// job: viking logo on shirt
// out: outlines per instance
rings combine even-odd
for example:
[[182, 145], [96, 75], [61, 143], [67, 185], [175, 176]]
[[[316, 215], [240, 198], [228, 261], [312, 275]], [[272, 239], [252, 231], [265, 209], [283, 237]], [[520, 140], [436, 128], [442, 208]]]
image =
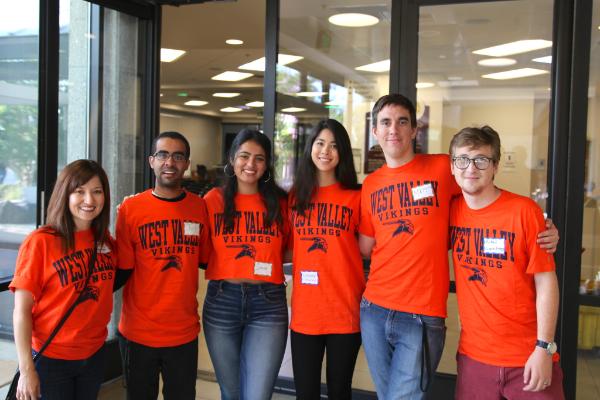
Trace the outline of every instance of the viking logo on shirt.
[[414, 233], [414, 226], [410, 220], [406, 219], [400, 219], [396, 221], [392, 221], [384, 222], [383, 225], [398, 225], [395, 231], [393, 232], [392, 237], [394, 237], [404, 232], [405, 232], [411, 235]]
[[482, 282], [483, 286], [487, 286], [487, 273], [483, 270], [479, 268], [471, 267], [465, 265], [461, 265], [461, 267], [471, 270], [473, 273], [470, 277], [469, 275], [468, 281], [477, 281]]
[[241, 249], [239, 253], [235, 256], [235, 259], [239, 259], [243, 257], [249, 257], [254, 259], [256, 255], [256, 249], [254, 246], [246, 244], [242, 244], [244, 245], [229, 245], [225, 247], [230, 248], [239, 248]]
[[310, 252], [309, 253], [313, 251], [320, 250], [324, 252], [325, 253], [327, 253], [328, 246], [326, 241], [324, 238], [320, 237], [315, 237], [311, 238], [301, 238], [301, 240], [306, 241], [312, 241], [312, 243], [306, 252]]
[[79, 299], [79, 303], [81, 303], [87, 300], [92, 300], [97, 302], [99, 299], [100, 294], [100, 290], [98, 287], [94, 286], [89, 286], [85, 287], [81, 296]]
[[168, 262], [161, 268], [161, 272], [164, 272], [170, 269], [175, 269], [179, 271], [183, 270], [182, 269], [182, 258], [176, 255], [171, 255], [173, 256], [163, 257], [156, 257], [156, 260], [165, 260]]

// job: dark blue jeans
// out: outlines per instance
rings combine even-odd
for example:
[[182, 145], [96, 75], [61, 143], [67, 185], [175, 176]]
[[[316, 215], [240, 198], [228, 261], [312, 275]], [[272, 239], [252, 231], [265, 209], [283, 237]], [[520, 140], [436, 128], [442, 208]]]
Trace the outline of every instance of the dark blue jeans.
[[247, 400], [266, 400], [270, 398], [282, 361], [287, 339], [288, 315], [285, 286], [267, 283], [263, 284], [234, 284], [223, 281], [209, 281], [203, 312], [203, 327], [208, 348], [221, 391], [221, 399], [226, 400], [242, 399]]
[[90, 357], [82, 360], [67, 360], [50, 358], [42, 355], [37, 361], [35, 367], [40, 379], [41, 387], [42, 400], [96, 400], [103, 379], [105, 363], [104, 350], [104, 346]]
[[198, 350], [198, 340], [194, 339], [193, 341], [179, 346], [154, 348], [146, 346], [129, 340], [119, 334], [119, 342], [121, 354], [123, 361], [124, 374], [127, 388], [127, 399], [132, 400], [157, 400], [159, 388], [159, 374], [163, 379], [163, 396], [165, 400], [194, 400], [197, 372]]

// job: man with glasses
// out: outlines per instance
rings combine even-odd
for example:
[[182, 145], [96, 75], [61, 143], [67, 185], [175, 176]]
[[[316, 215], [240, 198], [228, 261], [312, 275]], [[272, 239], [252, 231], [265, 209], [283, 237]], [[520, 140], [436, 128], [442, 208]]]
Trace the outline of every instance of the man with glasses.
[[450, 144], [453, 175], [463, 194], [452, 201], [450, 215], [450, 240], [453, 256], [461, 330], [457, 359], [457, 374], [456, 399], [490, 398], [523, 399], [563, 399], [562, 378], [554, 337], [558, 308], [558, 285], [553, 257], [539, 248], [536, 242], [537, 233], [544, 229], [544, 218], [540, 207], [530, 199], [498, 188], [493, 184], [500, 158], [500, 137], [490, 126], [465, 128], [455, 135]]
[[199, 320], [196, 294], [198, 289], [198, 269], [208, 241], [206, 204], [200, 197], [185, 191], [182, 187], [183, 176], [190, 163], [190, 147], [186, 138], [178, 132], [162, 132], [154, 141], [149, 163], [155, 174], [155, 187], [125, 200], [119, 208], [116, 231], [116, 239], [118, 246], [119, 268], [129, 272], [130, 278], [124, 288], [122, 313], [119, 325], [120, 341], [127, 389], [128, 399], [157, 399], [160, 374], [163, 380], [163, 395], [166, 400], [195, 399], [195, 388], [197, 371]]
[[[363, 184], [361, 199], [361, 222], [359, 242], [362, 254], [371, 258], [370, 272], [361, 304], [361, 331], [366, 357], [379, 399], [424, 399], [442, 354], [445, 337], [446, 304], [449, 288], [448, 243], [449, 210], [451, 198], [462, 193], [450, 173], [450, 161], [447, 155], [415, 154], [413, 142], [417, 131], [416, 111], [413, 102], [398, 93], [381, 97], [372, 109], [373, 132], [384, 153], [386, 164], [366, 178]], [[542, 234], [543, 247], [554, 248], [557, 240], [556, 229]]]

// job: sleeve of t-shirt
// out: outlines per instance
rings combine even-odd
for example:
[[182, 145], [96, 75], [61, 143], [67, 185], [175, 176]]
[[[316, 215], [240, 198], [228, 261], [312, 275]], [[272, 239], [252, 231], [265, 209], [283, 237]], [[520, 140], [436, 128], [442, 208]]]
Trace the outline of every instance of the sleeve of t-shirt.
[[524, 231], [524, 235], [526, 242], [529, 259], [526, 272], [530, 274], [553, 271], [555, 270], [555, 262], [552, 254], [548, 254], [545, 250], [541, 248], [537, 242], [537, 234], [546, 230], [545, 223], [542, 211], [539, 206], [532, 202], [528, 202], [523, 213], [522, 224]]
[[17, 258], [15, 271], [13, 279], [8, 287], [13, 292], [17, 289], [23, 289], [32, 293], [34, 300], [38, 299], [42, 292], [44, 284], [44, 277], [45, 247], [41, 235], [32, 234], [26, 239], [21, 246]]
[[371, 237], [375, 237], [375, 231], [372, 223], [371, 214], [368, 209], [369, 201], [369, 196], [367, 186], [363, 185], [361, 192], [360, 216], [359, 229], [359, 233]]
[[117, 213], [116, 234], [117, 251], [119, 256], [118, 263], [119, 269], [133, 269], [135, 266], [134, 245], [132, 239], [130, 227], [127, 221], [128, 209], [126, 200], [121, 206]]

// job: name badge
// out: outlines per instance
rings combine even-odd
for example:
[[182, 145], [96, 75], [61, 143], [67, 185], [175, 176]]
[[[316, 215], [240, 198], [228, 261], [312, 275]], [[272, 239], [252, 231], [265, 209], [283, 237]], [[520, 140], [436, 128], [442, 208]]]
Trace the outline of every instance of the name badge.
[[503, 238], [484, 238], [484, 252], [488, 254], [504, 254], [505, 250], [505, 239]]
[[198, 236], [199, 234], [199, 225], [198, 223], [188, 222], [184, 222], [184, 235], [193, 235]]
[[256, 261], [254, 265], [254, 274], [256, 275], [267, 276], [271, 276], [272, 274], [272, 263], [260, 262]]
[[412, 192], [413, 200], [418, 200], [429, 197], [433, 197], [434, 195], [433, 189], [431, 184], [429, 183], [423, 185], [412, 188]]
[[300, 271], [301, 275], [301, 283], [303, 284], [314, 285], [318, 285], [319, 283], [318, 271]]

